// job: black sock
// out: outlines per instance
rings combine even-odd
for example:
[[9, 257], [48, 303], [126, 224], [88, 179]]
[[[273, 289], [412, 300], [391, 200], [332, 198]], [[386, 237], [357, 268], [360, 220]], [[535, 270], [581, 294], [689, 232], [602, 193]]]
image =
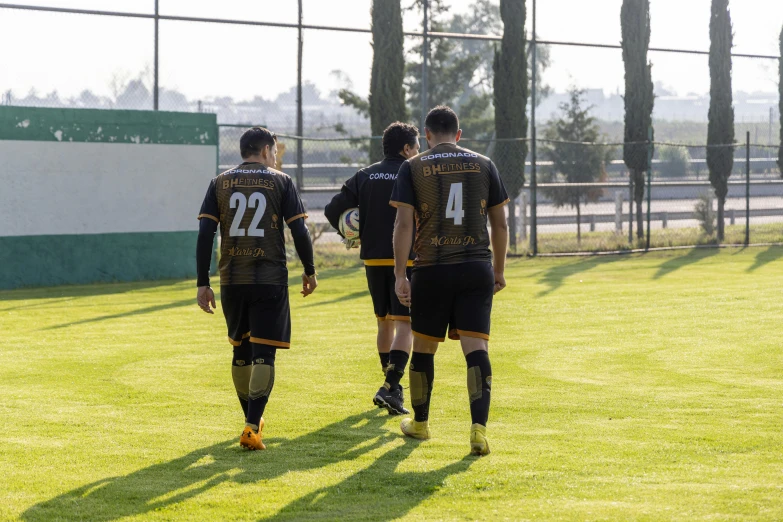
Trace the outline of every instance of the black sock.
[[492, 372], [488, 352], [482, 350], [478, 350], [467, 354], [466, 359], [468, 368], [467, 375], [467, 380], [470, 404], [472, 423], [486, 426], [488, 417], [490, 402], [491, 380]]
[[238, 398], [244, 414], [247, 419], [248, 409], [248, 395], [251, 370], [252, 349], [248, 338], [245, 338], [240, 346], [234, 347], [233, 351], [232, 368], [232, 378]]
[[405, 368], [409, 358], [409, 356], [405, 351], [399, 350], [392, 350], [389, 354], [389, 359], [386, 374], [386, 378], [384, 386], [388, 384], [388, 389], [392, 391], [398, 388], [400, 380], [404, 374]]
[[415, 416], [415, 420], [420, 422], [428, 420], [429, 409], [434, 377], [434, 354], [430, 354], [414, 352], [411, 358], [411, 362], [409, 370], [410, 390], [411, 401]]
[[379, 356], [382, 367], [382, 370], [384, 374], [387, 372], [387, 369], [389, 362], [390, 355], [389, 352], [379, 352]]
[[260, 421], [262, 417], [274, 384], [275, 368], [274, 368], [276, 348], [263, 345], [254, 345], [253, 356], [253, 363], [250, 381], [249, 390], [248, 412], [246, 420], [246, 425], [258, 430]]

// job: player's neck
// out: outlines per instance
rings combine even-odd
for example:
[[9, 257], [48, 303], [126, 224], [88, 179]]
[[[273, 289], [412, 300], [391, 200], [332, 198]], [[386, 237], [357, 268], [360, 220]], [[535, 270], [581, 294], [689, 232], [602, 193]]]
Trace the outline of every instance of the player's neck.
[[456, 137], [450, 136], [433, 136], [430, 142], [430, 148], [434, 148], [440, 145], [451, 145], [456, 146], [457, 144]]

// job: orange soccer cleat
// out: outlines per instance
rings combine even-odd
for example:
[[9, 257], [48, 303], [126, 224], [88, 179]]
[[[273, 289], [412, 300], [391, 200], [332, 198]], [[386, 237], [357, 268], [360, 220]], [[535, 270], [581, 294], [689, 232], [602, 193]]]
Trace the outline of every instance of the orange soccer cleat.
[[240, 446], [244, 447], [250, 450], [265, 450], [266, 448], [262, 440], [262, 432], [264, 425], [264, 420], [261, 419], [258, 432], [255, 432], [250, 426], [246, 426], [243, 431], [240, 438]]

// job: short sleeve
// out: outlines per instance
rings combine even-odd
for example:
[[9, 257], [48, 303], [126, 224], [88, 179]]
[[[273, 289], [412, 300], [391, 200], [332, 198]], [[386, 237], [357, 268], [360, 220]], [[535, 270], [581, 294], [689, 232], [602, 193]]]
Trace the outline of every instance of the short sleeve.
[[282, 210], [284, 219], [287, 225], [298, 219], [301, 218], [307, 218], [308, 216], [305, 210], [303, 203], [295, 186], [290, 178], [288, 178], [285, 193], [283, 197], [283, 201]]
[[389, 204], [395, 208], [404, 207], [415, 208], [415, 197], [410, 166], [409, 162], [405, 161], [399, 169]]
[[197, 219], [207, 218], [219, 223], [219, 210], [216, 189], [216, 178], [213, 178], [210, 183], [208, 188]]
[[509, 198], [507, 192], [498, 172], [497, 168], [492, 161], [490, 164], [490, 183], [488, 199], [488, 207], [490, 208], [507, 204], [509, 202]]

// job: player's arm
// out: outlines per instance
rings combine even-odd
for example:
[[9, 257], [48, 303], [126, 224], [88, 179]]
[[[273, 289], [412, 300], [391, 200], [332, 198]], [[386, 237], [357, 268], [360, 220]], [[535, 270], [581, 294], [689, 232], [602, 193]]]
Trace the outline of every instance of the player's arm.
[[198, 217], [200, 221], [196, 252], [197, 278], [197, 303], [204, 312], [212, 314], [216, 304], [214, 293], [210, 287], [209, 275], [215, 236], [219, 222], [219, 212], [215, 184], [213, 179], [209, 186]]
[[393, 237], [393, 246], [395, 262], [395, 291], [401, 304], [411, 306], [411, 299], [410, 282], [407, 277], [407, 265], [410, 255], [413, 239], [415, 198], [409, 162], [405, 161], [401, 166], [391, 196], [390, 205], [397, 208]]
[[505, 212], [505, 206], [509, 201], [509, 197], [495, 165], [490, 163], [490, 186], [488, 202], [488, 216], [491, 228], [490, 242], [493, 254], [493, 267], [495, 282], [494, 293], [500, 292], [506, 285], [504, 275], [505, 263], [508, 245], [509, 235]]
[[393, 243], [395, 266], [395, 276], [396, 280], [395, 289], [396, 293], [401, 304], [407, 306], [411, 306], [410, 291], [410, 283], [407, 277], [407, 265], [411, 250], [413, 238], [414, 216], [413, 208], [400, 206], [397, 211], [393, 236]]
[[304, 268], [304, 273], [302, 276], [303, 284], [302, 295], [305, 297], [313, 292], [317, 286], [317, 279], [314, 261], [314, 252], [310, 234], [303, 217], [295, 220], [289, 224], [294, 242], [295, 248]]
[[340, 193], [336, 194], [326, 206], [324, 210], [324, 215], [332, 226], [339, 232], [339, 220], [342, 213], [349, 209], [359, 207], [358, 192], [358, 172], [355, 175], [345, 182], [341, 189]]
[[283, 216], [292, 234], [295, 248], [304, 268], [302, 279], [303, 285], [301, 293], [305, 298], [314, 292], [318, 284], [314, 262], [314, 252], [311, 237], [305, 222], [307, 215], [300, 197], [293, 183], [289, 177], [283, 198]]
[[509, 238], [508, 226], [507, 224], [504, 205], [499, 205], [489, 209], [488, 213], [491, 229], [491, 235], [490, 239], [493, 253], [493, 269], [495, 281], [495, 293], [501, 291], [506, 285], [504, 274], [505, 263]]

